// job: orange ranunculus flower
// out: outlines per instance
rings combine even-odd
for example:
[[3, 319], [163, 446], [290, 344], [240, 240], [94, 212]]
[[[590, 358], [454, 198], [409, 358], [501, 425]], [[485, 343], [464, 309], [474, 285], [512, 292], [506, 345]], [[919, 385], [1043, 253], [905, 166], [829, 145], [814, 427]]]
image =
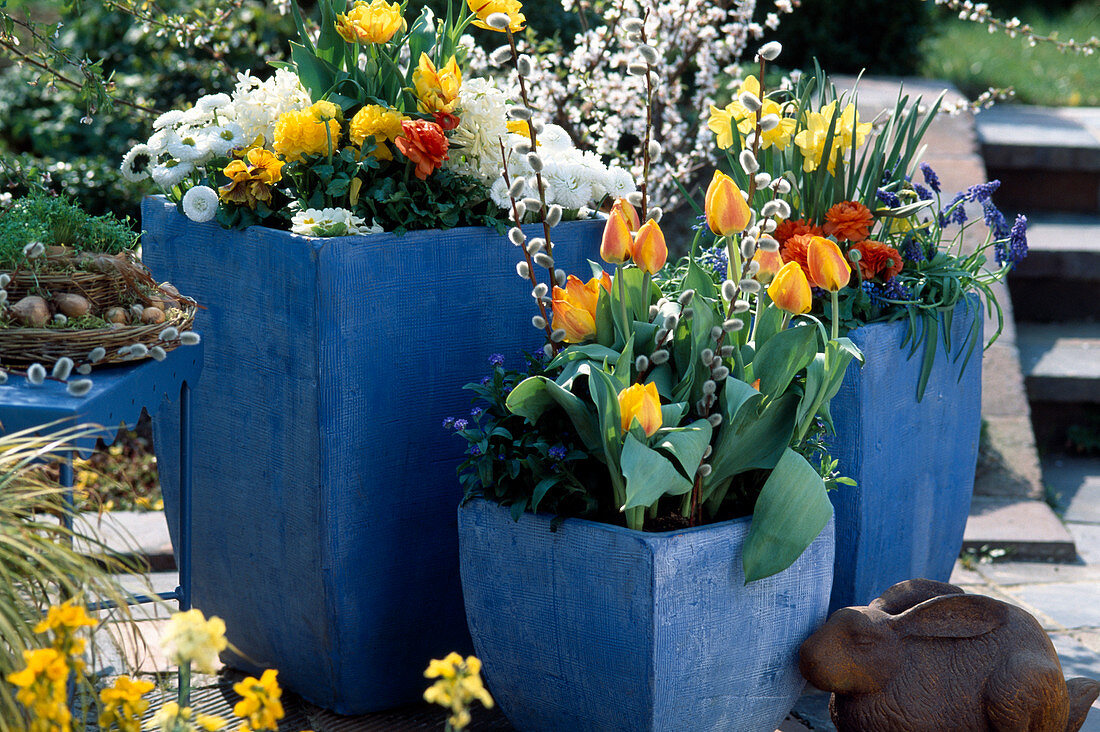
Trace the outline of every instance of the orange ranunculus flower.
[[832, 292], [838, 291], [847, 285], [851, 276], [851, 269], [845, 257], [835, 242], [823, 237], [812, 237], [807, 252], [807, 258], [808, 278], [813, 285]]
[[795, 234], [787, 239], [782, 245], [780, 252], [784, 262], [796, 262], [803, 270], [804, 274], [808, 274], [807, 254], [809, 245], [814, 236], [811, 234]]
[[424, 180], [441, 166], [442, 162], [449, 159], [447, 152], [449, 144], [441, 128], [436, 123], [425, 120], [403, 120], [401, 124], [402, 128], [402, 136], [395, 138], [394, 143], [402, 154], [416, 165], [415, 174], [419, 179]]
[[835, 204], [826, 213], [826, 222], [823, 228], [824, 234], [833, 236], [839, 241], [860, 241], [867, 238], [873, 219], [871, 211], [861, 204], [854, 201], [846, 201]]
[[647, 436], [651, 436], [662, 426], [663, 420], [661, 410], [660, 397], [655, 383], [651, 382], [644, 385], [636, 383], [619, 393], [618, 398], [620, 407], [622, 428], [624, 432], [628, 431], [636, 419]]
[[526, 18], [522, 12], [522, 4], [517, 0], [466, 0], [470, 9], [478, 17], [473, 21], [474, 25], [483, 29], [503, 32], [490, 26], [485, 22], [492, 13], [503, 13], [509, 17], [509, 25], [508, 30], [515, 34], [523, 29]]
[[803, 270], [797, 263], [792, 261], [787, 263], [778, 271], [767, 290], [768, 295], [779, 308], [785, 311], [796, 315], [808, 312], [811, 308], [812, 302], [812, 295], [809, 283]]
[[819, 226], [811, 224], [802, 219], [793, 219], [780, 222], [772, 236], [781, 244], [783, 244], [794, 235], [807, 234], [820, 236], [824, 235], [824, 231]]
[[601, 258], [610, 263], [620, 264], [631, 258], [634, 244], [633, 237], [627, 216], [622, 208], [613, 208], [605, 225], [600, 250]]
[[421, 111], [430, 113], [443, 112], [452, 113], [457, 103], [462, 81], [461, 70], [454, 55], [438, 69], [426, 53], [421, 53], [418, 64], [412, 75], [413, 89], [418, 102], [418, 107]]
[[573, 275], [568, 276], [565, 289], [555, 286], [553, 290], [552, 308], [553, 314], [552, 329], [564, 329], [566, 333], [565, 341], [570, 343], [581, 342], [590, 338], [596, 334], [595, 317], [601, 285], [610, 292], [611, 282], [606, 272], [600, 278], [594, 277], [586, 283], [582, 283], [580, 279]]
[[618, 198], [612, 206], [611, 212], [619, 211], [628, 225], [630, 232], [636, 232], [641, 227], [641, 223], [639, 215], [633, 205], [624, 198]]
[[668, 251], [664, 235], [656, 221], [650, 219], [640, 227], [633, 245], [633, 259], [640, 268], [650, 274], [655, 274], [663, 268], [667, 260]]
[[356, 2], [351, 11], [336, 16], [335, 27], [339, 35], [348, 43], [375, 44], [388, 43], [399, 30], [405, 27], [400, 4], [396, 3], [390, 4], [382, 0], [372, 0], [372, 2]]
[[859, 251], [861, 256], [859, 263], [862, 279], [869, 280], [881, 275], [884, 281], [888, 281], [897, 275], [903, 268], [903, 259], [897, 250], [883, 243], [872, 240], [865, 240], [852, 245], [851, 249]]
[[759, 264], [759, 269], [755, 275], [755, 279], [762, 284], [766, 285], [773, 280], [775, 276], [784, 265], [784, 261], [780, 252], [772, 252], [761, 249], [758, 249], [752, 259]]
[[720, 236], [727, 236], [744, 231], [750, 220], [750, 210], [738, 187], [731, 177], [716, 169], [705, 196], [705, 212], [708, 225], [713, 233]]

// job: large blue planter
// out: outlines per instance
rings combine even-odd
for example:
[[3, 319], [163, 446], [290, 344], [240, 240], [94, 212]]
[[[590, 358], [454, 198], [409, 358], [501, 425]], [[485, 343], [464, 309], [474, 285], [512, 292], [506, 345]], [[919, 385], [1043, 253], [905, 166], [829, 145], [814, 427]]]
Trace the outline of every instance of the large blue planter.
[[833, 529], [831, 523], [787, 571], [745, 586], [740, 554], [749, 526], [749, 518], [676, 532], [647, 533], [571, 518], [551, 533], [549, 516], [524, 514], [517, 523], [497, 504], [478, 499], [458, 510], [462, 580], [469, 626], [490, 692], [519, 732], [643, 732], [663, 730], [670, 732], [773, 732], [791, 709], [805, 684], [797, 669], [799, 645], [826, 619], [833, 560]]
[[[151, 269], [205, 306], [195, 319], [206, 345], [204, 378], [194, 392], [194, 604], [226, 621], [229, 639], [241, 652], [229, 662], [247, 670], [278, 667], [283, 685], [317, 704], [344, 714], [372, 711], [420, 699], [428, 660], [470, 647], [461, 600], [455, 508], [462, 495], [454, 470], [466, 444], [440, 427], [444, 417], [466, 415], [473, 396], [460, 387], [490, 372], [487, 358], [496, 351], [517, 367], [523, 351], [539, 347], [539, 334], [528, 324], [535, 311], [529, 288], [514, 272], [520, 251], [490, 229], [474, 229], [314, 240], [255, 226], [239, 233], [189, 221], [160, 197], [143, 202], [144, 256]], [[570, 271], [588, 273], [587, 259], [597, 257], [602, 222], [565, 223], [556, 229], [556, 262]], [[175, 475], [174, 413], [156, 421], [156, 446], [166, 479]], [[179, 488], [169, 478], [164, 485], [169, 518], [173, 516]]]
[[960, 551], [972, 496], [981, 422], [981, 343], [977, 346], [965, 370], [961, 369], [964, 358], [955, 358], [980, 310], [959, 305], [954, 312], [950, 356], [941, 340], [923, 400], [915, 400], [922, 352], [908, 358], [909, 346], [901, 348], [908, 326], [906, 321], [862, 326], [848, 335], [865, 354], [864, 367], [853, 361], [830, 408], [837, 434], [830, 440], [832, 456], [839, 461], [838, 470], [857, 481], [856, 487], [842, 487], [831, 494], [836, 516], [836, 562], [831, 608], [867, 604], [894, 583], [917, 577], [947, 582]]

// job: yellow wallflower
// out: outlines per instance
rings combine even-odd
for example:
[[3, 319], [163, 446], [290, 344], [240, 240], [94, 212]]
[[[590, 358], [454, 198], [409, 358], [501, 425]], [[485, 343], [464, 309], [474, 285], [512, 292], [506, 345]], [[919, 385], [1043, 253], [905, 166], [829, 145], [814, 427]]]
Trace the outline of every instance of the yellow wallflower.
[[304, 155], [313, 154], [326, 155], [335, 150], [339, 143], [340, 135], [340, 124], [338, 120], [338, 111], [334, 105], [328, 102], [319, 102], [306, 109], [288, 111], [279, 117], [275, 127], [273, 149], [289, 162], [300, 162]]
[[175, 613], [170, 618], [162, 643], [170, 661], [179, 666], [192, 663], [196, 669], [202, 673], [213, 674], [218, 668], [218, 653], [227, 647], [224, 622], [218, 617], [205, 618], [200, 610], [193, 609], [188, 611]]
[[72, 717], [68, 705], [68, 682], [70, 671], [66, 656], [53, 647], [24, 651], [25, 669], [7, 675], [7, 681], [18, 688], [16, 698], [33, 716], [27, 732], [71, 732]]
[[152, 682], [132, 679], [126, 676], [122, 676], [115, 680], [114, 686], [103, 689], [100, 694], [102, 709], [98, 722], [101, 728], [111, 729], [112, 725], [116, 726], [120, 732], [141, 732], [141, 718], [148, 708], [150, 703], [142, 697], [155, 687]]
[[493, 702], [480, 677], [481, 661], [472, 655], [464, 660], [459, 654], [452, 652], [443, 659], [432, 659], [425, 673], [425, 677], [439, 679], [425, 691], [424, 698], [427, 702], [446, 707], [451, 713], [448, 722], [453, 730], [463, 730], [471, 720], [469, 709], [472, 702], [478, 700], [487, 708], [492, 708]]
[[404, 29], [406, 25], [401, 13], [400, 3], [389, 4], [383, 0], [373, 0], [369, 3], [360, 1], [355, 3], [351, 11], [346, 14], [337, 15], [335, 24], [337, 32], [349, 43], [378, 44], [389, 42], [398, 31]]
[[263, 730], [278, 731], [278, 720], [284, 718], [284, 710], [280, 700], [281, 690], [276, 680], [277, 670], [269, 669], [264, 671], [260, 679], [249, 677], [234, 685], [234, 691], [242, 697], [233, 710], [236, 716], [247, 720], [250, 729], [256, 732]]
[[375, 148], [371, 155], [381, 160], [392, 160], [392, 153], [387, 144], [403, 134], [401, 124], [407, 117], [396, 110], [378, 105], [365, 105], [352, 118], [349, 128], [349, 138], [354, 145], [362, 146], [368, 136], [373, 136]]
[[34, 633], [44, 633], [50, 631], [75, 631], [82, 627], [91, 627], [97, 625], [98, 621], [88, 616], [84, 606], [71, 599], [59, 605], [51, 606], [48, 610], [46, 618], [38, 623], [34, 629]]
[[228, 724], [225, 720], [213, 716], [201, 714], [194, 715], [190, 707], [180, 708], [177, 702], [167, 702], [150, 720], [148, 729], [156, 730], [158, 732], [176, 732], [181, 729], [189, 730], [194, 729], [196, 725], [206, 732], [216, 732], [224, 728]]
[[458, 96], [462, 81], [461, 71], [454, 56], [438, 70], [427, 54], [421, 53], [418, 65], [414, 71], [412, 78], [415, 94], [418, 100], [418, 106], [421, 111], [432, 113], [437, 112], [453, 112]]
[[[742, 138], [754, 130], [756, 125], [756, 114], [748, 111], [739, 101], [740, 95], [748, 91], [759, 98], [760, 86], [756, 77], [750, 75], [735, 92], [734, 100], [723, 109], [712, 106], [708, 126], [717, 135], [717, 143], [720, 149], [728, 149], [733, 143], [732, 129], [735, 122]], [[761, 116], [776, 115], [780, 120], [777, 126], [761, 134], [761, 148], [775, 147], [783, 151], [789, 144], [796, 128], [796, 121], [790, 117], [784, 117], [781, 105], [770, 99], [762, 99]]]
[[521, 31], [524, 27], [525, 17], [522, 12], [522, 3], [517, 0], [467, 0], [468, 6], [477, 17], [472, 24], [484, 29], [499, 31], [499, 29], [492, 28], [485, 22], [488, 17], [494, 13], [503, 13], [509, 17], [509, 25], [508, 30], [514, 33]]

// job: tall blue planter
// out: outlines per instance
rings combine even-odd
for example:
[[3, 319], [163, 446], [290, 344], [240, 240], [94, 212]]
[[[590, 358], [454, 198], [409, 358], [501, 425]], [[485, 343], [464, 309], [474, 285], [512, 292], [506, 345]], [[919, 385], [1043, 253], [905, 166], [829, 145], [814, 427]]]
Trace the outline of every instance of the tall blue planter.
[[[474, 228], [314, 240], [255, 226], [239, 233], [189, 221], [161, 197], [143, 202], [144, 258], [152, 270], [203, 305], [195, 321], [206, 342], [204, 378], [193, 393], [194, 455], [194, 603], [226, 621], [229, 639], [241, 652], [228, 661], [243, 670], [278, 667], [283, 685], [321, 706], [343, 713], [371, 712], [419, 699], [425, 684], [422, 673], [429, 660], [469, 646], [459, 584], [455, 507], [462, 494], [454, 471], [466, 444], [440, 427], [445, 417], [466, 415], [473, 396], [460, 387], [490, 372], [487, 358], [496, 351], [520, 367], [522, 352], [541, 345], [529, 319], [535, 312], [529, 286], [514, 273], [519, 250], [492, 230]], [[555, 229], [557, 266], [587, 274], [587, 259], [597, 257], [602, 222], [565, 223]], [[177, 504], [175, 414], [166, 412], [154, 423], [169, 518]]]
[[898, 581], [920, 577], [947, 582], [961, 547], [972, 496], [981, 422], [981, 342], [976, 348], [964, 371], [958, 353], [975, 319], [983, 317], [975, 299], [954, 309], [950, 355], [941, 340], [922, 402], [917, 402], [916, 391], [921, 365], [921, 351], [909, 359], [909, 346], [901, 347], [908, 328], [907, 321], [866, 325], [848, 334], [865, 355], [865, 366], [853, 361], [830, 408], [837, 434], [830, 440], [832, 456], [839, 461], [838, 470], [858, 482], [855, 487], [842, 487], [831, 494], [836, 520], [836, 563], [830, 609], [866, 604]]
[[489, 688], [503, 712], [520, 732], [705, 732], [775, 732], [805, 686], [797, 668], [798, 647], [826, 619], [833, 560], [833, 528], [831, 522], [789, 570], [745, 586], [740, 556], [751, 520], [743, 519], [676, 532], [648, 533], [577, 519], [567, 519], [552, 533], [548, 516], [525, 514], [515, 523], [506, 508], [480, 499], [459, 509], [461, 571], [469, 627]]

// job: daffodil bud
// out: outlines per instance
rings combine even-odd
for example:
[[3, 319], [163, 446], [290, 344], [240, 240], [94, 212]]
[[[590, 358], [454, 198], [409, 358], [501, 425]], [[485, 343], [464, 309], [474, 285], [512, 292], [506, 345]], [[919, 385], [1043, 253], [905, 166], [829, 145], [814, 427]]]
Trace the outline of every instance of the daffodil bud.
[[754, 113], [761, 109], [762, 105], [758, 96], [749, 91], [745, 91], [738, 98], [739, 103], [750, 113]]
[[782, 50], [782, 45], [777, 41], [770, 41], [762, 46], [758, 51], [758, 55], [765, 60], [770, 61], [774, 61], [780, 54]]
[[670, 355], [668, 350], [663, 349], [657, 349], [650, 356], [651, 362], [656, 365], [660, 365], [666, 363], [669, 359]]
[[768, 252], [777, 252], [779, 249], [779, 244], [777, 240], [770, 236], [762, 236], [758, 241], [758, 245], [761, 250]]
[[721, 291], [722, 297], [727, 301], [731, 301], [735, 299], [737, 294], [737, 286], [732, 280], [727, 280], [722, 283]]
[[510, 18], [506, 13], [495, 12], [488, 15], [485, 19], [485, 23], [491, 28], [498, 31], [507, 31], [510, 24]]
[[656, 65], [659, 60], [659, 54], [655, 48], [647, 44], [642, 44], [636, 50], [644, 62], [649, 65]]
[[489, 59], [492, 64], [496, 66], [501, 66], [506, 63], [512, 56], [511, 46], [501, 46], [493, 50], [489, 55]]
[[769, 173], [765, 172], [760, 172], [755, 175], [754, 180], [756, 186], [758, 190], [767, 187], [771, 181], [771, 177]]
[[508, 237], [514, 246], [522, 246], [527, 238], [520, 228], [514, 227], [508, 231]]
[[92, 381], [89, 379], [79, 379], [71, 381], [67, 385], [67, 390], [70, 395], [77, 397], [85, 396], [91, 389], [93, 385]]
[[546, 220], [547, 226], [554, 227], [560, 223], [562, 216], [562, 209], [560, 205], [552, 204], [547, 211]]
[[756, 173], [759, 169], [759, 165], [751, 149], [745, 149], [740, 154], [738, 159], [742, 168], [746, 173], [751, 175]]
[[637, 207], [641, 206], [643, 198], [641, 192], [635, 191], [630, 193], [625, 196], [626, 201], [633, 206]]
[[520, 261], [522, 262], [517, 263], [516, 268], [517, 275], [523, 279], [529, 279], [530, 275], [530, 270], [529, 265], [524, 261]]
[[531, 323], [533, 327], [540, 330], [545, 329], [547, 325], [547, 320], [540, 315], [536, 315], [532, 317]]
[[554, 261], [551, 256], [544, 252], [539, 252], [533, 256], [533, 261], [538, 265], [547, 269], [554, 267]]
[[649, 368], [650, 364], [649, 358], [646, 355], [642, 354], [635, 359], [635, 370], [638, 372], [645, 372]]
[[26, 377], [28, 382], [32, 385], [37, 386], [42, 384], [46, 377], [46, 369], [39, 363], [34, 363], [28, 368]]
[[507, 111], [507, 115], [512, 119], [525, 121], [530, 119], [532, 115], [532, 111], [523, 106], [512, 106]]
[[533, 66], [532, 59], [527, 54], [522, 54], [517, 57], [516, 62], [517, 71], [522, 76], [526, 77], [531, 75], [533, 71]]
[[771, 131], [779, 125], [780, 119], [778, 115], [773, 113], [771, 114], [763, 115], [760, 120], [760, 129], [765, 132]]
[[[715, 428], [721, 425], [723, 418], [721, 413], [716, 412], [716, 413], [709, 415], [707, 419], [711, 426]], [[700, 466], [710, 468], [710, 465]], [[702, 477], [706, 477], [705, 475]]]

